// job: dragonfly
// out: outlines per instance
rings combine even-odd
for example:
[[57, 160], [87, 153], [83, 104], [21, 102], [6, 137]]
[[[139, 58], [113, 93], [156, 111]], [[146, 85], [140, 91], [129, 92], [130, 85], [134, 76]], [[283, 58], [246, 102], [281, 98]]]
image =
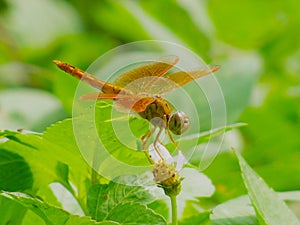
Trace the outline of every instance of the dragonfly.
[[159, 128], [152, 145], [156, 146], [160, 141], [160, 136], [165, 129], [171, 141], [177, 146], [171, 133], [176, 135], [180, 135], [190, 128], [190, 121], [186, 113], [179, 111], [174, 112], [173, 108], [169, 102], [163, 97], [163, 95], [183, 86], [201, 77], [209, 75], [219, 70], [220, 66], [215, 65], [202, 67], [188, 72], [180, 70], [172, 73], [168, 73], [180, 59], [174, 55], [170, 55], [159, 58], [158, 60], [146, 63], [130, 70], [120, 75], [111, 83], [100, 79], [82, 70], [67, 63], [56, 60], [53, 61], [58, 68], [75, 77], [83, 81], [93, 87], [101, 91], [84, 95], [79, 98], [82, 100], [114, 100], [116, 104], [116, 109], [122, 112], [136, 113], [151, 123], [154, 127], [142, 137], [142, 148], [145, 149], [150, 138], [154, 134], [156, 129]]

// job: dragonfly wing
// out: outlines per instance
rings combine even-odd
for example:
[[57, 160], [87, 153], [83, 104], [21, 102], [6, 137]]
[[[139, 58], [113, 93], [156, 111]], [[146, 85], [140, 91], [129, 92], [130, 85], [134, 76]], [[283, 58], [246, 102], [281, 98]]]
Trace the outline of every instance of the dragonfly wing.
[[[169, 55], [169, 56], [162, 57], [157, 60], [157, 61], [149, 63], [126, 72], [119, 76], [114, 82], [115, 85], [123, 87], [127, 86], [129, 84], [133, 81], [135, 81], [142, 78], [149, 77], [157, 77], [162, 76], [172, 68], [178, 61], [178, 57], [173, 55]], [[146, 86], [144, 89], [147, 90]]]
[[121, 112], [130, 113], [139, 113], [145, 111], [148, 105], [149, 105], [155, 101], [155, 98], [151, 97], [146, 97], [129, 95], [119, 94], [115, 94], [95, 93], [90, 93], [80, 97], [80, 100], [115, 100], [116, 104], [116, 109]]
[[219, 70], [221, 66], [208, 66], [196, 70], [187, 72], [183, 71], [179, 71], [174, 73], [168, 74], [162, 77], [164, 79], [160, 79], [154, 84], [157, 86], [161, 87], [157, 94], [163, 94], [167, 93], [192, 81], [197, 79], [211, 74]]
[[109, 94], [99, 93], [95, 92], [97, 93], [92, 93], [86, 94], [80, 97], [80, 100], [102, 100], [109, 99], [113, 100], [117, 99], [118, 95], [120, 99], [120, 97], [122, 97], [117, 94]]

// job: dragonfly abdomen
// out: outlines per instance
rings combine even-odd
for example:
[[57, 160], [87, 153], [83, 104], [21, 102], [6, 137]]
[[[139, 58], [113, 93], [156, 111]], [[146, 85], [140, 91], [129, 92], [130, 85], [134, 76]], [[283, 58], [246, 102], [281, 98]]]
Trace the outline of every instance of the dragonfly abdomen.
[[94, 87], [100, 90], [104, 93], [111, 94], [117, 94], [123, 90], [123, 88], [109, 83], [97, 78], [86, 72], [82, 70], [67, 63], [56, 60], [52, 61], [62, 70], [71, 75], [77, 78]]

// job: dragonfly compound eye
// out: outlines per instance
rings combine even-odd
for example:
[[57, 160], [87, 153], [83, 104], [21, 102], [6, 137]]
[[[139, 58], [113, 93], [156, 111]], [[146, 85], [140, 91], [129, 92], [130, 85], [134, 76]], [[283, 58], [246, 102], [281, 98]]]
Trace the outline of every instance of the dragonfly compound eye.
[[181, 111], [177, 111], [171, 116], [168, 123], [168, 127], [171, 132], [177, 135], [179, 135], [183, 133], [190, 127], [190, 123], [189, 119], [185, 113]]

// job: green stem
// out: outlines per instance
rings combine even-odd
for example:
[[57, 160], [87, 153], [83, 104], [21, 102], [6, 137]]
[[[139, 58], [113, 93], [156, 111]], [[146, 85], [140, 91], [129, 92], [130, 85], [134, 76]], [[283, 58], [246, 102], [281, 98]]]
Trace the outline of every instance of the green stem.
[[92, 170], [91, 173], [91, 183], [92, 185], [100, 183], [99, 182], [99, 175], [96, 170], [97, 170], [98, 167], [99, 169], [99, 163], [98, 163], [99, 161], [96, 156], [96, 148], [94, 151], [92, 166], [91, 169]]
[[172, 214], [172, 225], [176, 225], [178, 224], [177, 217], [177, 202], [176, 195], [171, 195], [173, 196], [169, 196], [171, 200]]

